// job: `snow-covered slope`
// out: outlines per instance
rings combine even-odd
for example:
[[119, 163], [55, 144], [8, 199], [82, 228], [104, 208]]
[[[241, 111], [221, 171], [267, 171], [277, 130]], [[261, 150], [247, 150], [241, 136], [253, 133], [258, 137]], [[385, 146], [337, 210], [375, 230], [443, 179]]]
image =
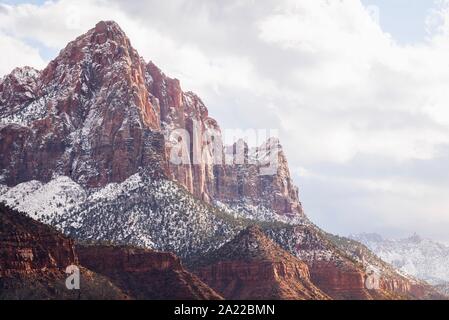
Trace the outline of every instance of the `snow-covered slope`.
[[56, 219], [62, 215], [68, 210], [78, 206], [86, 200], [87, 196], [87, 192], [79, 185], [71, 180], [70, 178], [61, 176], [56, 178], [45, 184], [38, 181], [31, 181], [9, 188], [3, 185], [0, 191], [0, 201], [22, 212], [26, 212], [31, 217], [44, 223], [48, 223], [52, 220]]
[[[182, 186], [176, 182], [161, 178], [156, 180], [142, 170], [121, 183], [111, 183], [102, 188], [84, 188], [67, 177], [60, 176], [45, 184], [37, 181], [26, 182], [10, 188], [0, 184], [0, 201], [40, 221], [54, 226], [66, 234], [82, 241], [100, 241], [129, 244], [152, 248], [157, 250], [174, 252], [182, 257], [191, 257], [219, 247], [233, 238], [236, 234], [249, 225], [256, 224], [263, 226], [273, 238], [285, 248], [305, 260], [316, 258], [327, 260], [337, 259], [341, 254], [327, 247], [328, 243], [317, 245], [324, 240], [318, 237], [310, 238], [308, 228], [313, 226], [305, 219], [290, 219], [247, 204], [242, 200], [239, 205], [231, 206], [220, 204], [213, 206], [195, 198]], [[302, 243], [302, 250], [297, 250], [298, 243]]]
[[359, 234], [361, 235], [350, 236], [354, 239], [365, 244], [375, 253], [381, 258], [403, 272], [424, 280], [432, 284], [442, 284], [449, 281], [449, 247], [444, 245], [427, 239], [423, 239], [417, 235], [404, 239], [395, 240], [383, 239], [380, 235], [374, 234]]
[[261, 225], [273, 239], [283, 247], [305, 261], [319, 260], [328, 261], [344, 260], [346, 253], [337, 251], [320, 230], [304, 219], [296, 221], [265, 211], [259, 211], [251, 205], [245, 205], [244, 201], [233, 207], [222, 204], [215, 207], [195, 198], [182, 186], [175, 182], [164, 179], [154, 179], [142, 172], [132, 176], [122, 183], [112, 183], [102, 188], [85, 189], [67, 177], [58, 177], [46, 184], [36, 181], [23, 183], [11, 188], [4, 186], [0, 187], [0, 202], [5, 202], [10, 206], [26, 213], [36, 219], [54, 226], [66, 234], [84, 241], [102, 241], [131, 244], [166, 251], [174, 252], [182, 257], [191, 257], [211, 249], [215, 249], [231, 239], [244, 228], [253, 224]]
[[[35, 181], [24, 183], [11, 188], [0, 186], [0, 201], [20, 210], [37, 219], [52, 225], [66, 234], [80, 241], [111, 242], [117, 244], [128, 244], [177, 253], [187, 263], [199, 258], [207, 252], [217, 249], [234, 238], [243, 229], [251, 225], [259, 225], [267, 235], [283, 248], [311, 266], [312, 273], [317, 281], [328, 278], [329, 266], [335, 274], [331, 276], [337, 287], [341, 285], [339, 275], [342, 272], [362, 280], [368, 266], [375, 266], [386, 285], [381, 289], [401, 294], [407, 294], [411, 285], [420, 285], [398, 274], [390, 267], [354, 241], [345, 242], [345, 239], [337, 239], [327, 234], [306, 220], [296, 223], [290, 220], [287, 224], [282, 216], [269, 215], [253, 216], [251, 209], [241, 205], [240, 211], [222, 206], [224, 210], [197, 199], [182, 186], [176, 182], [160, 178], [155, 178], [143, 170], [121, 183], [111, 183], [102, 188], [84, 188], [67, 177], [57, 177], [46, 184]], [[363, 294], [350, 297], [357, 298], [377, 298], [363, 289], [363, 280], [357, 292]], [[388, 298], [392, 294], [381, 291], [379, 298]], [[390, 283], [402, 283], [398, 288], [389, 286]]]
[[225, 212], [237, 218], [245, 218], [258, 221], [269, 222], [281, 222], [292, 225], [300, 225], [304, 224], [308, 222], [307, 218], [301, 215], [293, 215], [289, 216], [285, 215], [280, 215], [273, 210], [266, 206], [262, 204], [255, 205], [252, 200], [242, 197], [242, 199], [231, 201], [225, 203], [217, 200], [213, 202], [213, 205]]
[[59, 177], [45, 184], [35, 181], [20, 184], [12, 188], [3, 187], [0, 202], [4, 202], [14, 208], [27, 213], [31, 217], [54, 226], [66, 234], [84, 241], [102, 241], [131, 244], [166, 251], [175, 252], [184, 257], [191, 254], [218, 247], [231, 238], [244, 226], [239, 220], [193, 198], [185, 189], [174, 182], [163, 179], [152, 180], [146, 174], [135, 174], [122, 183], [113, 183], [98, 189], [84, 189], [67, 177]]

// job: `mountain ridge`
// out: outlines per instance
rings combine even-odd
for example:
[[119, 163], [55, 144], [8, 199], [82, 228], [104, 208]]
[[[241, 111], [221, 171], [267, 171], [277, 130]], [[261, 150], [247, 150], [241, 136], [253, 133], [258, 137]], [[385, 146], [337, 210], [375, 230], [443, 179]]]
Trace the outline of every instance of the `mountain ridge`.
[[[151, 61], [147, 65], [131, 45], [130, 41], [115, 22], [104, 21], [72, 42], [41, 72], [22, 72], [21, 81], [15, 81], [13, 75], [19, 71], [5, 77], [0, 85], [1, 105], [0, 109], [1, 177], [4, 183], [10, 186], [32, 180], [48, 182], [56, 175], [67, 176], [85, 187], [103, 187], [109, 183], [121, 183], [144, 167], [154, 175], [178, 181], [196, 197], [210, 203], [219, 202], [236, 207], [245, 198], [245, 206], [253, 206], [289, 217], [304, 215], [298, 192], [291, 179], [287, 161], [279, 143], [273, 146], [278, 164], [277, 172], [271, 175], [259, 175], [264, 165], [255, 157], [251, 163], [246, 152], [242, 164], [228, 163], [226, 157], [236, 158], [247, 146], [238, 144], [218, 150], [215, 156], [210, 149], [208, 135], [213, 135], [217, 140], [221, 140], [221, 130], [216, 120], [209, 116], [207, 108], [198, 96], [191, 92], [183, 93], [179, 80], [169, 78]], [[175, 164], [170, 160], [176, 138], [171, 135], [178, 130], [184, 130], [190, 138], [190, 152], [196, 149], [201, 156], [199, 163], [195, 163], [195, 156], [189, 153], [187, 163]], [[269, 144], [260, 142], [259, 153], [270, 152]], [[206, 160], [221, 157], [217, 163]], [[24, 91], [24, 96], [13, 94]]]
[[449, 263], [449, 247], [434, 241], [428, 239], [424, 239], [415, 233], [409, 237], [401, 239], [386, 239], [379, 235], [362, 234], [356, 235], [350, 237], [362, 243], [363, 243], [384, 260], [403, 272], [428, 282], [434, 285], [445, 285], [449, 280], [449, 273], [446, 267]]
[[[192, 274], [185, 270], [180, 261], [174, 254], [145, 249], [101, 245], [96, 243], [88, 245], [75, 245], [75, 241], [63, 235], [53, 228], [36, 221], [19, 212], [0, 204], [0, 299], [108, 299], [118, 300], [139, 299], [185, 299], [190, 300], [221, 299], [223, 298]], [[80, 290], [68, 290], [65, 286], [67, 275], [65, 271], [68, 266], [76, 266], [80, 271]]]
[[218, 249], [205, 255], [191, 267], [200, 278], [221, 293], [230, 300], [258, 299], [268, 300], [273, 299], [296, 300], [326, 300], [331, 299], [311, 282], [308, 265], [280, 247], [265, 235], [262, 229], [257, 226], [250, 226], [242, 231], [233, 239]]

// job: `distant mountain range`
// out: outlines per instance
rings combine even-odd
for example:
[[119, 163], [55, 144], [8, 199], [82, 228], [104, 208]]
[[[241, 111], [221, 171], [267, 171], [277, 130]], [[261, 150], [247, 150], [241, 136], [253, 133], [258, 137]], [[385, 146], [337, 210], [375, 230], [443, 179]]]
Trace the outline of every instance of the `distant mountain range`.
[[[182, 91], [179, 80], [168, 78], [153, 62], [146, 63], [131, 46], [131, 42], [116, 23], [103, 21], [73, 41], [41, 72], [28, 67], [16, 69], [0, 81], [0, 202], [56, 229], [77, 242], [78, 262], [105, 278], [120, 291], [131, 298], [178, 298], [174, 293], [159, 290], [160, 297], [144, 288], [151, 284], [160, 285], [159, 278], [147, 269], [148, 256], [166, 257], [165, 271], [173, 274], [174, 291], [179, 282], [188, 283], [189, 290], [178, 290], [199, 299], [220, 298], [252, 299], [257, 298], [296, 299], [414, 299], [445, 298], [426, 283], [399, 272], [358, 242], [328, 234], [310, 222], [303, 210], [298, 191], [291, 178], [286, 156], [278, 139], [270, 138], [255, 147], [239, 141], [230, 146], [222, 145], [218, 150], [211, 150], [210, 130], [215, 133], [214, 139], [222, 140], [220, 125], [209, 116], [207, 108], [196, 94]], [[198, 161], [190, 151], [185, 163], [174, 163], [171, 159], [181, 138], [170, 135], [177, 129], [189, 135], [188, 147], [199, 151], [203, 160], [218, 157], [218, 162]], [[365, 282], [371, 278], [374, 269], [379, 279], [377, 288], [368, 288]], [[269, 174], [265, 174], [267, 157], [276, 161], [276, 169]], [[132, 256], [137, 264], [124, 262], [122, 255]], [[103, 257], [107, 265], [98, 262], [94, 257]], [[179, 257], [190, 272], [185, 269], [173, 254]], [[34, 253], [34, 248], [26, 244], [27, 251]], [[242, 160], [236, 162], [241, 150]]]
[[364, 244], [368, 247], [383, 260], [389, 263], [399, 270], [435, 285], [437, 285], [443, 288], [449, 283], [449, 247], [443, 244], [422, 238], [416, 234], [410, 237], [396, 240], [386, 239], [377, 234], [360, 234], [351, 236], [351, 238]]

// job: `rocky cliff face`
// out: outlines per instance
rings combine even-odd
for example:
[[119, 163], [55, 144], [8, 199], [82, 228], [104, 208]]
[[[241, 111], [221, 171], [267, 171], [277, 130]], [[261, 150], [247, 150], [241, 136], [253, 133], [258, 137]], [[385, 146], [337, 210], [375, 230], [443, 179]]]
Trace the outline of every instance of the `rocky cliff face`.
[[[178, 80], [169, 78], [151, 62], [146, 64], [132, 47], [129, 40], [117, 24], [113, 22], [100, 22], [94, 28], [72, 42], [42, 71], [25, 68], [15, 70], [0, 82], [0, 175], [4, 183], [12, 185], [32, 180], [49, 181], [56, 175], [65, 175], [86, 187], [101, 187], [112, 182], [122, 182], [142, 168], [146, 169], [156, 176], [164, 176], [177, 181], [196, 197], [207, 202], [218, 200], [235, 205], [245, 199], [244, 205], [263, 205], [264, 209], [279, 214], [292, 216], [303, 214], [297, 191], [291, 181], [285, 156], [281, 152], [279, 170], [266, 177], [257, 175], [264, 164], [249, 165], [248, 161], [239, 165], [226, 163], [225, 152], [230, 149], [218, 144], [220, 150], [210, 150], [211, 139], [221, 140], [221, 131], [216, 121], [209, 117], [207, 108], [198, 96], [190, 92], [183, 92]], [[189, 150], [186, 161], [175, 165], [171, 159], [172, 151], [179, 139], [171, 133], [181, 129], [188, 133], [187, 146]], [[213, 162], [218, 153], [223, 160]]]
[[29, 274], [43, 270], [47, 270], [50, 272], [60, 272], [70, 265], [78, 265], [78, 259], [75, 253], [73, 240], [67, 238], [58, 233], [57, 231], [39, 223], [34, 223], [28, 218], [11, 210], [3, 205], [0, 206], [1, 215], [0, 234], [1, 234], [0, 277], [10, 276], [16, 274]]
[[66, 238], [55, 230], [43, 224], [36, 222], [22, 214], [0, 204], [0, 299], [115, 299], [128, 299], [127, 295], [105, 278], [84, 268], [80, 267], [80, 276], [81, 290], [69, 291], [65, 286], [65, 281], [68, 275], [64, 272], [69, 265], [79, 265], [79, 261], [75, 251], [73, 240]]
[[325, 234], [326, 237], [340, 250], [345, 253], [348, 258], [355, 262], [355, 265], [361, 266], [365, 276], [365, 284], [367, 277], [375, 275], [378, 279], [378, 290], [368, 290], [370, 295], [374, 299], [447, 299], [448, 297], [440, 293], [427, 283], [404, 273], [398, 271], [391, 265], [382, 260], [365, 246], [359, 242], [346, 238]]
[[[2, 151], [0, 161], [4, 181], [10, 185], [34, 179], [48, 181], [56, 174], [65, 174], [86, 186], [101, 186], [109, 182], [122, 181], [137, 171], [139, 167], [152, 167], [159, 173], [163, 173], [164, 139], [158, 131], [160, 125], [157, 101], [147, 92], [145, 73], [146, 66], [132, 47], [128, 39], [116, 24], [101, 22], [93, 29], [69, 44], [47, 68], [40, 72], [28, 68], [16, 70], [4, 79], [0, 87], [0, 138]], [[23, 94], [14, 95], [17, 91]]]
[[[174, 254], [134, 248], [93, 245], [75, 247], [73, 240], [66, 237], [50, 227], [33, 220], [20, 213], [0, 204], [0, 299], [161, 299], [222, 299], [219, 295], [182, 267], [180, 260]], [[78, 266], [81, 272], [80, 290], [69, 291], [65, 286], [66, 268], [73, 265]]]
[[174, 254], [157, 252], [152, 250], [124, 247], [92, 246], [78, 246], [77, 250], [81, 263], [96, 272], [106, 276], [110, 279], [131, 296], [138, 299], [167, 300], [190, 300], [194, 299], [205, 300], [213, 300], [222, 299], [221, 296], [211, 289], [195, 276], [187, 271], [183, 268], [179, 259]]
[[311, 272], [312, 281], [325, 292], [335, 299], [342, 300], [370, 300], [372, 298], [369, 292], [366, 288], [365, 281], [365, 274], [361, 269], [345, 266], [339, 266], [332, 262], [316, 261], [311, 266], [312, 274]]
[[267, 238], [260, 227], [250, 227], [243, 231], [234, 239], [217, 250], [206, 255], [192, 265], [197, 275], [212, 287], [229, 299], [248, 299], [321, 300], [329, 298], [311, 282], [309, 270], [306, 264], [282, 249]]

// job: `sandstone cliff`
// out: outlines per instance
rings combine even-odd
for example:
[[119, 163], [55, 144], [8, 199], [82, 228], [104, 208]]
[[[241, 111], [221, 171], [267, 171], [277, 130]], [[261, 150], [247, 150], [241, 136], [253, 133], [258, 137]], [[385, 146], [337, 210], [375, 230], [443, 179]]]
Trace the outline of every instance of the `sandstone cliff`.
[[34, 221], [20, 213], [12, 210], [0, 204], [0, 299], [17, 299], [21, 300], [38, 299], [129, 299], [126, 294], [106, 278], [84, 268], [80, 267], [81, 278], [80, 279], [81, 289], [70, 291], [65, 286], [65, 281], [68, 275], [64, 272], [69, 265], [80, 265], [75, 250], [73, 240], [66, 238], [52, 228]]
[[198, 276], [228, 299], [252, 299], [309, 300], [325, 300], [330, 298], [311, 282], [309, 270], [307, 265], [275, 244], [257, 227], [250, 227], [243, 231], [234, 239], [217, 250], [204, 256], [192, 266]]
[[[172, 254], [148, 250], [119, 247], [93, 246], [75, 248], [74, 241], [62, 235], [54, 229], [31, 219], [19, 212], [9, 209], [0, 203], [0, 299], [139, 299], [222, 299], [219, 295], [182, 267], [179, 259]], [[65, 281], [68, 276], [65, 272], [66, 268], [72, 265], [79, 267], [81, 275], [80, 282], [80, 290], [69, 291], [65, 286]]]
[[137, 299], [166, 300], [218, 300], [223, 298], [211, 289], [195, 276], [187, 271], [183, 268], [179, 259], [174, 254], [157, 252], [152, 250], [127, 247], [97, 246], [78, 246], [77, 249], [81, 264], [98, 273], [106, 276], [131, 296]]
[[[290, 178], [287, 162], [284, 153], [279, 154], [279, 170], [268, 176], [258, 176], [263, 163], [226, 164], [224, 155], [228, 149], [224, 147], [216, 152], [222, 156], [222, 161], [210, 162], [214, 156], [209, 139], [212, 133], [217, 140], [221, 140], [221, 131], [217, 122], [209, 116], [207, 108], [198, 96], [191, 92], [183, 92], [178, 80], [169, 78], [152, 62], [146, 63], [132, 47], [130, 41], [115, 22], [100, 22], [94, 28], [70, 43], [44, 70], [38, 71], [28, 67], [17, 69], [0, 81], [0, 176], [3, 182], [11, 186], [31, 180], [49, 181], [56, 175], [67, 176], [86, 187], [101, 187], [112, 182], [122, 182], [143, 168], [148, 170], [155, 176], [163, 176], [177, 181], [196, 197], [207, 202], [221, 201], [235, 205], [243, 199], [247, 199], [250, 205], [261, 205], [266, 209], [285, 216], [303, 215], [297, 191]], [[187, 163], [175, 164], [169, 159], [175, 142], [170, 134], [177, 129], [185, 130], [189, 134]], [[197, 151], [200, 156], [196, 159], [192, 150]], [[266, 148], [259, 151], [267, 152]]]

